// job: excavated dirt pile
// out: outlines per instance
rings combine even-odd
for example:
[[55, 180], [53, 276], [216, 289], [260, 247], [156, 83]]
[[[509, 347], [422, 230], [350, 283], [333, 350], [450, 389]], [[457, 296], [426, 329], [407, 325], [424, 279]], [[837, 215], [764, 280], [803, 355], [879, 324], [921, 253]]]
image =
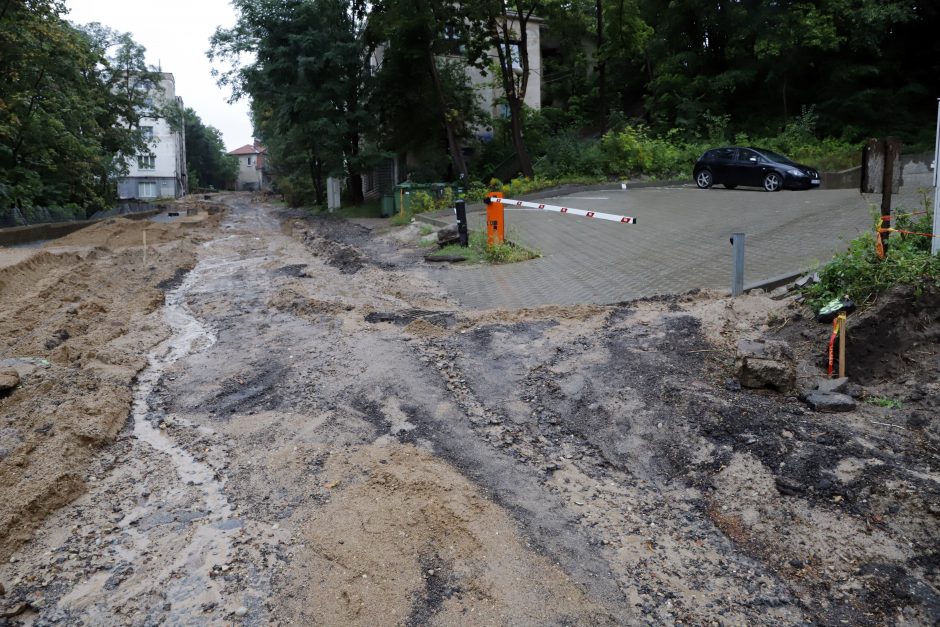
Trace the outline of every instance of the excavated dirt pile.
[[[96, 241], [38, 254], [0, 274], [2, 368], [13, 367], [21, 381], [0, 403], [0, 591], [0, 624], [272, 624], [437, 625], [473, 624], [930, 625], [940, 622], [940, 425], [935, 296], [891, 295], [849, 319], [849, 358], [871, 376], [838, 383], [846, 401], [840, 414], [816, 411], [809, 400], [819, 382], [828, 332], [796, 299], [695, 292], [606, 305], [477, 311], [459, 306], [435, 279], [437, 273], [474, 271], [425, 265], [417, 226], [387, 233], [338, 220], [283, 213], [246, 195], [233, 195], [219, 228], [168, 224], [145, 269], [128, 224], [102, 225]], [[740, 340], [787, 342], [774, 356], [793, 360], [787, 392], [742, 387], [735, 364]]]
[[[146, 363], [146, 352], [167, 332], [159, 317], [151, 315], [163, 306], [163, 296], [178, 272], [193, 266], [195, 246], [218, 221], [204, 216], [183, 223], [161, 224], [123, 219], [107, 220], [46, 245], [21, 262], [0, 269], [0, 369], [16, 371], [20, 384], [0, 397], [0, 559], [7, 560], [12, 550], [31, 537], [32, 531], [51, 512], [76, 498], [95, 477], [88, 475], [89, 463], [112, 441], [127, 421], [135, 375]], [[143, 264], [143, 228], [148, 234], [148, 265]]]

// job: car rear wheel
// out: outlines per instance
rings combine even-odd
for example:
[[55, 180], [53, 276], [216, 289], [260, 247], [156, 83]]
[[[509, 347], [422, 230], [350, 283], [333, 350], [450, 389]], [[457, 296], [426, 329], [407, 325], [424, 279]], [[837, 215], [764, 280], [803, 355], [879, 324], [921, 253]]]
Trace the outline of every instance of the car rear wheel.
[[782, 178], [777, 172], [770, 172], [764, 177], [763, 184], [764, 189], [769, 192], [775, 192], [780, 190], [782, 186]]
[[732, 190], [736, 188], [737, 186], [737, 184], [730, 184], [726, 183], [725, 182], [724, 187], [730, 190]]
[[702, 189], [706, 189], [711, 187], [713, 183], [713, 177], [711, 171], [706, 169], [707, 170], [701, 170], [696, 176], [696, 183], [698, 187]]

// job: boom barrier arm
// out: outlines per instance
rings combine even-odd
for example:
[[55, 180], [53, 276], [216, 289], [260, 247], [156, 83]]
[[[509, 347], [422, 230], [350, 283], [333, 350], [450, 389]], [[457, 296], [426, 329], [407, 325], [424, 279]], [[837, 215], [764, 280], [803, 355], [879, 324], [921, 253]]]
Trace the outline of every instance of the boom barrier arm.
[[[626, 224], [637, 224], [637, 218], [605, 213], [558, 206], [549, 205], [518, 200], [510, 199], [497, 199], [504, 207], [523, 207], [536, 209], [610, 221]], [[498, 202], [495, 198], [488, 197], [484, 199], [484, 203], [488, 204]]]

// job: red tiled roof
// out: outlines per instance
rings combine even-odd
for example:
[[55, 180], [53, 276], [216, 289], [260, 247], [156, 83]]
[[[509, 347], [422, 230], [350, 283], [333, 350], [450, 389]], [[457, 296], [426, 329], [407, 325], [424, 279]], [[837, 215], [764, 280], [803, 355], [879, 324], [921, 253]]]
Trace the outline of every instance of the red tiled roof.
[[227, 153], [228, 155], [233, 156], [263, 154], [267, 150], [262, 146], [258, 144], [249, 144]]

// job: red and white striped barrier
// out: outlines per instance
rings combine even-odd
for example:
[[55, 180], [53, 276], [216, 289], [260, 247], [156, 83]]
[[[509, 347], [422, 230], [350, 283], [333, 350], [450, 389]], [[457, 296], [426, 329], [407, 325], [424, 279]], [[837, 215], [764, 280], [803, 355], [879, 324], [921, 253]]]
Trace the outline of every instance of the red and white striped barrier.
[[500, 202], [506, 207], [523, 207], [574, 215], [616, 222], [626, 224], [637, 224], [637, 218], [605, 213], [597, 212], [565, 207], [542, 204], [518, 200], [488, 197], [483, 200], [487, 204], [494, 202]]

